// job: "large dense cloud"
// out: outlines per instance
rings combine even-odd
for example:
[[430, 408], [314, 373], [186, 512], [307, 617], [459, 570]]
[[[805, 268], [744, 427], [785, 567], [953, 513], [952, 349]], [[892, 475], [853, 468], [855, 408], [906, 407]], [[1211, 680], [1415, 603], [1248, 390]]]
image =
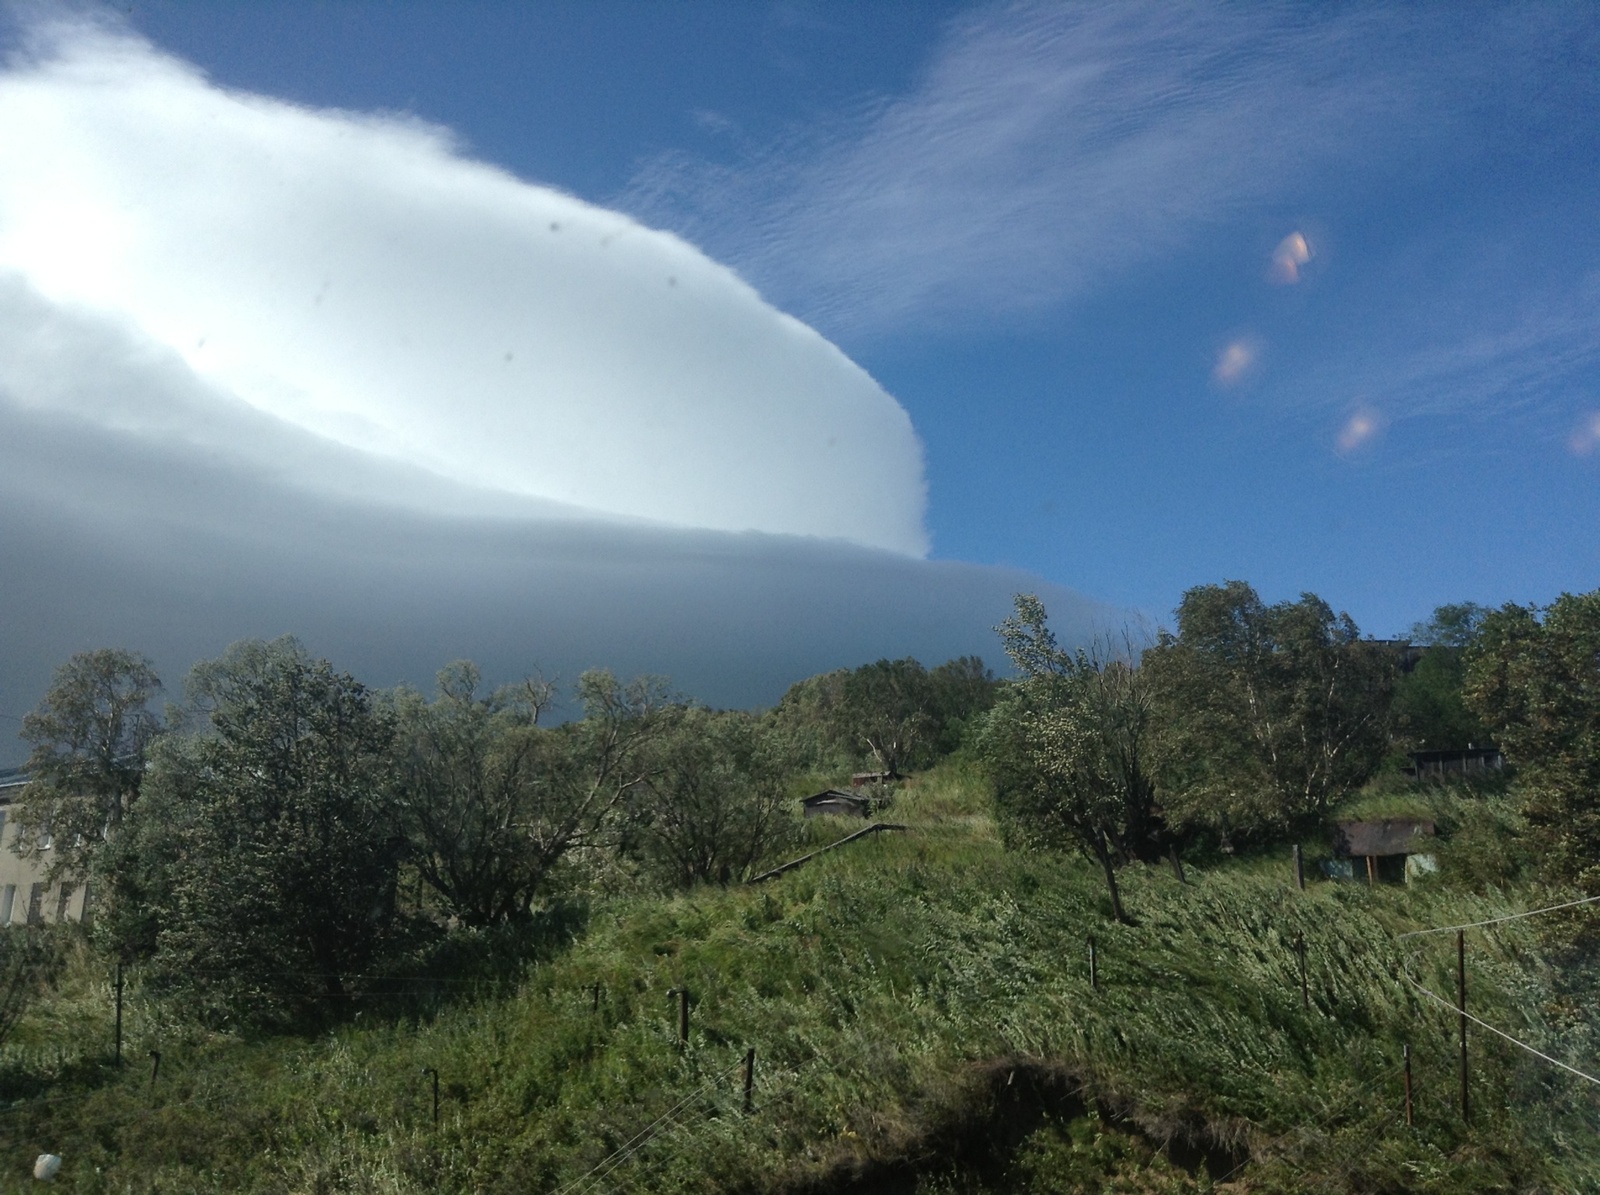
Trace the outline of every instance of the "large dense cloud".
[[[372, 683], [424, 682], [448, 659], [474, 656], [496, 680], [536, 668], [569, 678], [586, 665], [671, 674], [683, 688], [717, 704], [765, 704], [800, 676], [885, 655], [995, 654], [991, 632], [1016, 589], [1041, 587], [1025, 574], [926, 560], [920, 445], [902, 408], [838, 350], [683, 241], [463, 157], [443, 132], [396, 118], [311, 111], [214, 87], [194, 70], [113, 29], [81, 24], [34, 31], [31, 48], [0, 72], [0, 715], [14, 717], [38, 699], [53, 667], [73, 651], [112, 644], [151, 653], [169, 679], [236, 638], [292, 632]], [[1107, 613], [1059, 589], [1051, 599], [1070, 638]]]
[[[812, 330], [768, 306], [738, 277], [677, 238], [459, 155], [444, 131], [401, 118], [313, 111], [212, 86], [195, 70], [128, 36], [81, 24], [35, 30], [33, 52], [0, 75], [0, 265], [9, 302], [91, 313], [206, 384], [221, 403], [243, 404], [307, 435], [233, 445], [276, 468], [321, 439], [509, 498], [532, 498], [681, 526], [826, 536], [917, 555], [926, 550], [920, 449], [906, 413], [868, 375]], [[7, 398], [22, 405], [90, 405], [128, 431], [167, 435], [168, 412], [134, 405], [112, 391], [71, 394], [38, 373], [28, 345], [12, 335], [4, 365]]]

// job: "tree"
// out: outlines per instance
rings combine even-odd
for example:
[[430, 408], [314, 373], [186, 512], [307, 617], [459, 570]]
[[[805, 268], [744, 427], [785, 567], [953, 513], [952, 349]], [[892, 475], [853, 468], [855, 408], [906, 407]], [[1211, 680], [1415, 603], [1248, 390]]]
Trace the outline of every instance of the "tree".
[[449, 911], [468, 925], [486, 926], [526, 914], [541, 878], [527, 848], [521, 825], [537, 759], [537, 737], [524, 732], [536, 726], [553, 693], [547, 683], [532, 680], [479, 697], [480, 673], [473, 663], [458, 660], [438, 672], [436, 701], [429, 705], [414, 690], [402, 689], [394, 696], [398, 727], [399, 795], [412, 861], [424, 881], [443, 899]]
[[948, 755], [960, 748], [970, 728], [994, 705], [1000, 682], [979, 656], [953, 658], [932, 669], [929, 675], [934, 726], [933, 745], [938, 755]]
[[1550, 872], [1592, 894], [1600, 894], [1600, 590], [1580, 595], [1564, 594], [1546, 609], [1508, 605], [1487, 615], [1467, 652], [1465, 697], [1471, 710], [1486, 723], [1519, 773], [1516, 784], [1530, 828], [1544, 848], [1541, 858]]
[[148, 748], [161, 726], [147, 706], [162, 686], [147, 658], [124, 650], [103, 649], [76, 654], [56, 671], [52, 685], [38, 707], [24, 718], [20, 736], [32, 746], [27, 765], [30, 781], [16, 804], [17, 852], [41, 857], [46, 848], [53, 851], [47, 875], [52, 883], [64, 873], [86, 876], [101, 845], [115, 833], [139, 796]]
[[1489, 611], [1470, 602], [1438, 606], [1429, 622], [1416, 624], [1410, 634], [1411, 642], [1424, 648], [1410, 672], [1397, 677], [1392, 708], [1396, 737], [1420, 749], [1455, 749], [1486, 744], [1493, 738], [1486, 725], [1467, 708], [1463, 694], [1466, 676], [1465, 652]]
[[111, 877], [114, 902], [145, 901], [141, 908], [115, 910], [113, 923], [145, 929], [158, 971], [206, 998], [225, 1017], [258, 1022], [295, 1019], [346, 995], [361, 974], [382, 958], [395, 926], [395, 883], [403, 844], [392, 798], [392, 721], [361, 684], [287, 638], [236, 643], [221, 658], [195, 666], [186, 688], [201, 725], [198, 733], [167, 737], [153, 755], [145, 796], [130, 815], [128, 840], [116, 856], [129, 869]]
[[781, 754], [756, 720], [747, 714], [678, 707], [656, 748], [639, 794], [644, 856], [669, 884], [687, 888], [701, 882], [727, 883], [742, 878], [758, 862], [795, 835], [795, 824], [787, 809], [787, 792]]
[[851, 671], [844, 679], [838, 713], [848, 730], [871, 755], [881, 772], [896, 774], [922, 757], [935, 729], [933, 713], [933, 689], [926, 669], [916, 659], [910, 657], [898, 660], [882, 659]]
[[1116, 867], [1154, 852], [1157, 827], [1153, 765], [1156, 729], [1154, 704], [1146, 675], [1129, 652], [1122, 655], [1064, 651], [1048, 628], [1045, 607], [1034, 594], [1017, 595], [1015, 613], [997, 628], [1020, 677], [989, 711], [979, 743], [996, 783], [997, 810], [1011, 840], [1053, 848], [1076, 848], [1100, 864], [1106, 880], [1115, 919], [1127, 921], [1116, 879]]
[[439, 697], [430, 706], [415, 693], [402, 691], [396, 701], [401, 743], [399, 789], [413, 860], [420, 874], [464, 923], [481, 927], [525, 917], [562, 859], [572, 850], [595, 843], [611, 812], [644, 778], [643, 750], [656, 733], [665, 699], [662, 683], [647, 678], [623, 685], [607, 672], [586, 672], [577, 686], [586, 717], [563, 727], [545, 730], [537, 722], [553, 696], [553, 686], [535, 679], [479, 697], [480, 674], [472, 663], [458, 660], [438, 674]]
[[1165, 767], [1168, 814], [1187, 824], [1283, 829], [1318, 817], [1370, 776], [1388, 749], [1390, 700], [1397, 668], [1396, 653], [1388, 646], [1362, 640], [1354, 621], [1309, 592], [1296, 601], [1266, 606], [1248, 584], [1236, 581], [1188, 589], [1177, 611], [1178, 635], [1164, 633], [1143, 659], [1162, 700], [1162, 719], [1172, 727]]
[[826, 771], [843, 770], [870, 759], [880, 771], [897, 772], [926, 766], [959, 747], [967, 727], [993, 703], [999, 682], [977, 657], [955, 658], [930, 671], [910, 657], [897, 660], [882, 659], [852, 670], [841, 669], [815, 676], [791, 686], [767, 720], [791, 745], [791, 764]]

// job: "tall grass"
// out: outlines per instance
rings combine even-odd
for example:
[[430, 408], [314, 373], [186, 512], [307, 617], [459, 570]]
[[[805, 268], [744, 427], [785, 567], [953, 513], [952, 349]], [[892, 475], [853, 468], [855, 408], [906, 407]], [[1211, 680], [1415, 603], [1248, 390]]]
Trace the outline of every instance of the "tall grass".
[[[724, 1191], [882, 1189], [892, 1175], [906, 1190], [1065, 1190], [1098, 1174], [1108, 1190], [1203, 1190], [1220, 1176], [1171, 1164], [1210, 1150], [1257, 1191], [1401, 1191], [1578, 1190], [1600, 1183], [1600, 1105], [1589, 1087], [1481, 1031], [1472, 1036], [1474, 1123], [1464, 1127], [1455, 1106], [1455, 1019], [1404, 982], [1406, 971], [1437, 992], [1453, 993], [1453, 937], [1396, 940], [1405, 929], [1498, 916], [1540, 896], [1529, 888], [1468, 890], [1443, 882], [1400, 889], [1322, 883], [1298, 893], [1279, 859], [1191, 869], [1185, 886], [1164, 869], [1130, 869], [1123, 882], [1135, 926], [1111, 923], [1099, 874], [1079, 860], [1002, 851], [978, 776], [951, 767], [901, 791], [886, 818], [912, 827], [905, 835], [873, 835], [757, 888], [704, 889], [668, 899], [631, 896], [594, 909], [582, 938], [529, 972], [515, 993], [462, 998], [428, 1015], [351, 1025], [315, 1039], [245, 1041], [201, 1033], [161, 1002], [135, 993], [129, 1015], [130, 1067], [52, 1071], [54, 1103], [25, 1102], [0, 1112], [0, 1191], [18, 1184], [39, 1151], [63, 1155], [63, 1186], [74, 1191]], [[1530, 921], [1470, 933], [1468, 983], [1474, 1013], [1561, 1058], [1594, 1058], [1594, 1003], [1572, 998], [1596, 977], [1557, 970]], [[63, 1037], [108, 1039], [109, 988], [90, 968], [63, 995]], [[986, 1168], [969, 1166], [974, 1141], [1016, 1119], [1015, 1149]], [[1401, 1045], [1413, 1047], [1417, 1119], [1411, 1130], [1401, 1122]], [[691, 991], [691, 1040], [680, 1048], [671, 988]], [[743, 1113], [740, 1061], [757, 1049], [755, 1110]], [[1295, 942], [1306, 943], [1309, 1006], [1303, 1006]], [[1100, 985], [1089, 987], [1086, 938], [1096, 937]], [[441, 1076], [441, 1113], [435, 1128], [427, 1067]], [[150, 1087], [148, 1049], [163, 1050], [161, 1079]], [[838, 836], [857, 826], [838, 822], [811, 832]], [[50, 1039], [42, 1018], [30, 1041]]]

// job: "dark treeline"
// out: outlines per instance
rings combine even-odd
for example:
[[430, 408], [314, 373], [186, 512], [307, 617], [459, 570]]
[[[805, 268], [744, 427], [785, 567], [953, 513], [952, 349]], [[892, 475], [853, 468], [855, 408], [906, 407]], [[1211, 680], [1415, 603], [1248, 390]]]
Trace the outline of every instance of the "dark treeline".
[[1148, 643], [1126, 637], [1068, 651], [1053, 639], [1042, 603], [1026, 594], [998, 630], [1017, 677], [1001, 682], [975, 657], [927, 668], [913, 659], [885, 660], [800, 681], [768, 712], [713, 711], [673, 693], [664, 680], [588, 672], [575, 685], [580, 718], [548, 725], [557, 690], [539, 677], [489, 691], [473, 663], [454, 662], [440, 672], [435, 693], [372, 690], [290, 639], [242, 642], [190, 671], [180, 701], [155, 714], [163, 686], [142, 657], [109, 649], [74, 656], [24, 725], [31, 779], [16, 807], [20, 850], [49, 860], [52, 879], [95, 885], [95, 943], [188, 1001], [210, 1023], [297, 1027], [341, 1014], [384, 985], [484, 950], [524, 951], [572, 899], [598, 892], [667, 890], [738, 881], [794, 846], [801, 831], [794, 798], [862, 767], [894, 775], [926, 768], [959, 751], [988, 771], [1009, 845], [1083, 851], [1102, 867], [1116, 918], [1124, 918], [1116, 871], [1129, 864], [1281, 841], [1325, 824], [1339, 804], [1407, 750], [1499, 742], [1518, 769], [1517, 792], [1552, 876], [1600, 891], [1600, 594], [1563, 598], [1550, 608], [1443, 606], [1404, 643], [1373, 641], [1314, 594], [1269, 606], [1246, 584], [1233, 582], [1188, 590], [1171, 631]]

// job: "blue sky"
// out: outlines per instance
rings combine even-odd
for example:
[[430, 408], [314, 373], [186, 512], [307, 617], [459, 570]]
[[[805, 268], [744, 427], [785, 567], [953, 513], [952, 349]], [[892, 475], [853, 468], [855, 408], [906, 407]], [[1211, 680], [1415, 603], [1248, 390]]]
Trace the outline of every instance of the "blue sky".
[[[1397, 633], [1444, 600], [1539, 601], [1596, 584], [1600, 474], [1580, 428], [1600, 406], [1600, 230], [1595, 211], [1600, 169], [1600, 19], [1583, 4], [1493, 10], [1276, 7], [734, 4], [223, 5], [139, 3], [134, 27], [226, 84], [315, 105], [403, 110], [454, 128], [474, 155], [685, 234], [838, 344], [905, 406], [926, 447], [931, 541], [936, 557], [1016, 565], [1106, 600], [1165, 615], [1187, 585], [1241, 576], [1274, 598], [1314, 589], [1379, 634]], [[1298, 286], [1267, 280], [1273, 247], [1301, 229], [1315, 254]], [[1259, 346], [1260, 364], [1234, 388], [1217, 384], [1212, 367], [1235, 338]], [[1341, 454], [1338, 434], [1363, 409], [1381, 421], [1373, 440]]]
[[[1162, 620], [1188, 586], [1239, 577], [1273, 600], [1314, 590], [1377, 636], [1398, 635], [1443, 601], [1538, 602], [1594, 587], [1600, 571], [1600, 17], [1587, 5], [1347, 5], [655, 3], [155, 3], [77, 9], [76, 31], [40, 49], [37, 31], [60, 11], [32, 4], [5, 9], [12, 112], [58, 112], [73, 132], [9, 181], [11, 214], [149, 200], [155, 180], [240, 153], [238, 205], [258, 204], [250, 220], [354, 229], [364, 205], [405, 200], [393, 226], [414, 286], [447, 274], [430, 321], [484, 301], [473, 270], [523, 243], [469, 244], [473, 224], [532, 203], [551, 228], [654, 228], [615, 285], [700, 285], [709, 323], [659, 337], [704, 351], [638, 368], [734, 396], [799, 377], [784, 417], [830, 435], [810, 456], [779, 423], [726, 432], [715, 407], [641, 393], [630, 420], [572, 401], [573, 470], [559, 481], [505, 474], [519, 501], [576, 503], [571, 511], [495, 507], [492, 518], [661, 517], [683, 528], [816, 537], [974, 567], [989, 595], [1024, 582]], [[78, 263], [13, 244], [0, 276], [42, 330], [0, 364], [22, 411], [128, 433], [134, 406], [88, 406], [44, 353], [68, 320], [134, 393], [222, 395], [362, 453], [418, 430], [400, 456], [434, 480], [391, 478], [355, 494], [365, 464], [329, 465], [308, 446], [295, 466], [351, 501], [428, 493], [511, 445], [508, 407], [485, 407], [480, 437], [444, 445], [446, 423], [386, 421], [382, 393], [323, 401], [326, 378], [378, 377], [388, 358], [316, 359], [261, 388], [295, 333], [236, 346], [231, 367], [211, 366], [194, 321], [248, 287], [195, 262], [142, 275], [171, 302], [118, 298]], [[612, 440], [617, 424], [648, 417], [696, 442], [656, 493], [623, 475], [612, 501], [582, 487], [630, 445]], [[95, 145], [90, 91], [111, 76], [173, 129], [144, 148]], [[411, 162], [379, 190], [294, 183], [323, 137], [354, 137], [377, 162]], [[866, 634], [784, 664], [791, 669], [980, 640]], [[755, 490], [791, 465], [797, 480], [770, 483], [794, 520], [736, 486], [707, 498], [684, 487], [744, 465]], [[572, 354], [624, 368], [641, 350], [622, 317], [593, 342], [570, 335]], [[55, 627], [51, 652], [119, 633], [118, 619], [104, 612]], [[418, 214], [418, 192], [447, 177], [476, 197], [452, 215]], [[39, 577], [56, 567], [17, 496], [12, 531]], [[149, 424], [110, 456], [128, 461], [193, 439]], [[83, 168], [58, 193], [34, 182], [75, 135]], [[212, 639], [296, 622], [292, 603], [254, 620], [218, 620]], [[209, 406], [211, 456], [257, 438]], [[390, 317], [372, 289], [350, 327], [377, 344]], [[165, 204], [169, 248], [200, 200], [176, 183]], [[58, 255], [117, 241], [116, 218], [85, 242], [62, 217]], [[224, 111], [240, 131], [214, 145], [186, 113]], [[39, 685], [33, 654], [14, 647], [15, 697]], [[178, 528], [170, 495], [145, 498], [149, 521]], [[440, 352], [394, 375], [452, 378]], [[557, 310], [565, 292], [530, 294], [528, 311]]]

